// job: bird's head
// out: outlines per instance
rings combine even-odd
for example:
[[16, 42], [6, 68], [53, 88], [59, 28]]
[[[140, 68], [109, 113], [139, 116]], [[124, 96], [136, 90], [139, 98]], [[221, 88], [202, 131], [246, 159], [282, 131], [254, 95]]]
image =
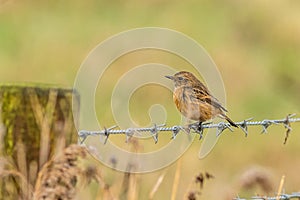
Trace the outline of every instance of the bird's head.
[[181, 71], [172, 76], [165, 76], [165, 77], [174, 81], [175, 87], [186, 86], [192, 86], [198, 83], [199, 81], [192, 73], [185, 71]]

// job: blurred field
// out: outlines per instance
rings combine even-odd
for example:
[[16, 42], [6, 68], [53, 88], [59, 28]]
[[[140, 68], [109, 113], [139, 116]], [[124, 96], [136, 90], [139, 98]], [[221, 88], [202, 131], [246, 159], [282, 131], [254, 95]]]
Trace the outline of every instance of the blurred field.
[[[230, 117], [237, 121], [253, 117], [257, 120], [282, 118], [291, 113], [299, 113], [300, 89], [300, 11], [300, 2], [294, 0], [284, 1], [247, 1], [227, 0], [223, 2], [203, 0], [176, 1], [171, 2], [164, 0], [140, 1], [135, 0], [125, 1], [48, 1], [40, 2], [34, 1], [0, 0], [0, 82], [36, 82], [56, 84], [66, 86], [73, 86], [77, 71], [88, 53], [100, 42], [113, 35], [132, 28], [150, 26], [170, 28], [184, 33], [203, 45], [217, 65], [224, 81], [227, 97], [227, 105]], [[250, 128], [250, 134], [246, 139], [240, 129], [232, 133], [224, 132], [212, 152], [203, 161], [197, 158], [201, 141], [195, 140], [190, 148], [181, 159], [181, 171], [177, 199], [182, 199], [195, 175], [206, 170], [216, 177], [206, 183], [200, 197], [204, 199], [225, 199], [232, 194], [237, 195], [253, 195], [261, 190], [237, 191], [240, 178], [244, 171], [255, 166], [259, 166], [270, 173], [276, 192], [282, 175], [286, 175], [285, 192], [296, 192], [300, 190], [299, 168], [300, 164], [299, 147], [300, 133], [300, 125], [295, 123], [287, 144], [283, 146], [284, 130], [283, 126], [272, 126], [266, 135], [260, 135], [260, 128]], [[134, 53], [118, 60], [111, 66], [99, 83], [96, 96], [97, 113], [101, 124], [113, 125], [114, 121], [110, 108], [110, 96], [115, 83], [126, 71], [139, 64], [162, 61], [178, 70], [185, 69], [189, 70], [189, 66], [178, 58], [155, 51], [144, 51]], [[149, 124], [147, 111], [152, 104], [163, 104], [168, 112], [167, 124], [177, 124], [181, 117], [171, 102], [171, 93], [164, 88], [157, 86], [147, 86], [138, 90], [133, 96], [130, 105], [132, 116], [142, 126]], [[162, 184], [155, 195], [154, 199], [170, 199], [176, 167], [175, 163], [170, 166], [157, 172], [138, 175], [139, 186], [138, 194], [141, 200], [148, 195], [160, 175], [166, 173]], [[101, 166], [106, 180], [111, 185], [119, 181], [122, 174]], [[157, 149], [169, 140], [169, 134], [155, 146], [152, 141], [144, 144], [144, 149]], [[114, 136], [110, 138], [119, 145], [124, 146], [124, 137]], [[82, 196], [95, 199], [87, 189]]]

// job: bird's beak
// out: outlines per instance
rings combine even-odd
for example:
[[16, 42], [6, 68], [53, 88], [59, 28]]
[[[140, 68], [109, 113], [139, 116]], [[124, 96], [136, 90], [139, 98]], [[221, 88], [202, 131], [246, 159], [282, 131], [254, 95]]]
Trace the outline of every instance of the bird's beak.
[[172, 76], [164, 76], [169, 79], [174, 80], [174, 77]]

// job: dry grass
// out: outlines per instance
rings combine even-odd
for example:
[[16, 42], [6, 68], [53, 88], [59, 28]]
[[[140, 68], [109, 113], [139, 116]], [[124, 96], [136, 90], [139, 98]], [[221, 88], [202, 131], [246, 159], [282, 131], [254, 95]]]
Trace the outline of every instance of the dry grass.
[[164, 174], [160, 175], [153, 187], [149, 195], [149, 199], [151, 200], [155, 197], [154, 196], [158, 190], [158, 189], [163, 181], [165, 176], [165, 173], [162, 173]]
[[[0, 179], [1, 189], [7, 193], [1, 193], [0, 195], [1, 195], [0, 199], [8, 199], [16, 197], [11, 194], [15, 194], [15, 190], [17, 189], [18, 197], [21, 199], [30, 199], [32, 196], [33, 192], [33, 188], [31, 184], [29, 183], [27, 178], [23, 173], [24, 169], [18, 169], [9, 158], [5, 157], [0, 157]], [[19, 160], [17, 164], [21, 164]]]
[[78, 191], [81, 187], [86, 185], [90, 183], [92, 179], [96, 180], [99, 183], [104, 187], [100, 171], [92, 165], [85, 166], [83, 161], [87, 156], [87, 152], [85, 147], [79, 146], [74, 144], [64, 149], [64, 150], [61, 154], [52, 159], [45, 164], [39, 173], [35, 188], [34, 197], [35, 200], [47, 200], [61, 199], [70, 200], [75, 198]]
[[182, 162], [180, 158], [177, 162], [177, 165], [175, 174], [173, 184], [172, 193], [171, 200], [175, 200], [177, 195], [176, 195], [177, 193], [180, 180], [181, 170], [181, 162]]
[[275, 188], [274, 186], [275, 181], [272, 174], [269, 170], [259, 166], [251, 166], [244, 171], [240, 174], [238, 176], [234, 183], [233, 183], [229, 186], [230, 190], [230, 193], [229, 190], [225, 199], [227, 200], [231, 200], [237, 196], [241, 195], [244, 197], [248, 195], [252, 196], [256, 195], [261, 196], [266, 196], [271, 195], [275, 192]]
[[248, 169], [240, 176], [239, 181], [239, 190], [249, 190], [256, 187], [257, 186], [261, 188], [261, 192], [268, 194], [274, 191], [274, 186], [273, 182], [272, 177], [269, 171], [260, 167], [251, 167]]
[[[139, 186], [141, 182], [141, 175], [130, 173], [132, 166], [128, 165], [128, 173], [120, 173], [123, 178], [121, 182], [116, 179], [112, 184], [108, 184], [103, 177], [102, 172], [102, 167], [96, 166], [85, 148], [81, 146], [73, 144], [65, 148], [61, 153], [48, 161], [42, 168], [39, 173], [34, 190], [22, 173], [15, 170], [13, 165], [6, 159], [2, 158], [0, 162], [0, 177], [4, 180], [9, 177], [15, 179], [18, 184], [20, 199], [29, 199], [40, 200], [62, 200], [81, 199], [81, 191], [92, 183], [96, 183], [97, 191], [97, 195], [93, 199], [115, 200], [122, 199], [128, 199], [132, 200], [144, 198], [146, 196], [140, 193], [141, 190]], [[239, 176], [236, 182], [232, 187], [236, 191], [231, 196], [223, 199], [232, 199], [237, 194], [244, 191], [250, 191], [254, 189], [257, 192], [268, 194], [274, 191], [274, 182], [269, 171], [260, 167], [250, 167]], [[206, 188], [206, 182], [215, 178], [211, 173], [205, 172], [200, 172], [194, 176], [186, 190], [185, 199], [192, 200], [202, 199]], [[182, 173], [181, 168], [181, 158], [177, 163], [173, 181], [172, 199], [178, 199], [177, 193], [181, 180]], [[153, 199], [161, 186], [165, 181], [166, 171], [158, 177], [148, 196], [149, 199]], [[136, 141], [132, 144], [136, 151], [142, 147], [136, 148]], [[278, 193], [282, 191], [283, 180], [281, 182]]]
[[214, 178], [215, 177], [211, 174], [207, 172], [200, 172], [200, 173], [194, 176], [193, 180], [188, 188], [185, 199], [190, 200], [194, 200], [199, 199], [201, 198], [201, 194], [204, 189], [204, 184], [209, 180]]
[[279, 200], [280, 199], [280, 195], [282, 194], [284, 182], [285, 182], [285, 176], [283, 175], [281, 179], [277, 194], [276, 200]]

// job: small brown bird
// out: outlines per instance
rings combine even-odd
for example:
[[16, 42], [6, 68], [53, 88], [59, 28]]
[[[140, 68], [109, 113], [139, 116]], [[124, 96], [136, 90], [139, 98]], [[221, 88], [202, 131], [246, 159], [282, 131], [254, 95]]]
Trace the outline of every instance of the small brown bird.
[[174, 81], [175, 87], [173, 94], [173, 99], [175, 103], [177, 108], [186, 118], [200, 122], [199, 123], [199, 129], [201, 124], [206, 121], [218, 116], [227, 120], [233, 127], [238, 127], [229, 117], [225, 115], [226, 110], [219, 102], [209, 91], [206, 86], [191, 73], [186, 71], [181, 71], [172, 76], [164, 76]]

